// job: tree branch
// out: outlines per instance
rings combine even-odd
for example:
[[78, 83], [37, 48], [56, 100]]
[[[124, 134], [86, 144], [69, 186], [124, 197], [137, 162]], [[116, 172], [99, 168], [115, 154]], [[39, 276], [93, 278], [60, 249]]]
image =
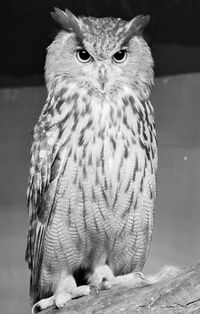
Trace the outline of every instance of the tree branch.
[[181, 269], [175, 277], [163, 280], [157, 284], [135, 288], [131, 287], [113, 287], [109, 290], [99, 292], [97, 296], [92, 295], [88, 297], [83, 297], [76, 300], [69, 301], [63, 309], [50, 308], [40, 313], [43, 314], [73, 314], [77, 313], [84, 314], [82, 313], [88, 314], [97, 313], [101, 314], [122, 313], [130, 314], [131, 313], [153, 313], [151, 314], [160, 313], [200, 313], [200, 262], [199, 264]]

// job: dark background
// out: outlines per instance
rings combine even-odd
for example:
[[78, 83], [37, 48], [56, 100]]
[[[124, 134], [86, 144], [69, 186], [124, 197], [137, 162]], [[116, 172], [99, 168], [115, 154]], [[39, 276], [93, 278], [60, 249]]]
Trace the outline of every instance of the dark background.
[[28, 215], [26, 205], [26, 190], [29, 167], [29, 154], [31, 142], [31, 132], [46, 99], [46, 90], [44, 86], [43, 75], [46, 48], [53, 39], [57, 31], [57, 26], [48, 13], [56, 6], [63, 9], [66, 7], [77, 15], [114, 16], [129, 19], [138, 14], [148, 14], [152, 17], [145, 34], [151, 47], [155, 63], [156, 80], [151, 99], [155, 112], [159, 152], [158, 193], [156, 208], [156, 217], [151, 250], [144, 269], [144, 273], [155, 273], [165, 265], [189, 265], [200, 261], [200, 153], [200, 0], [89, 0], [73, 0], [67, 1], [59, 0], [0, 0], [0, 161], [0, 314], [26, 314], [31, 313], [28, 294], [29, 278], [29, 271], [24, 259], [28, 224]]
[[[91, 0], [0, 0], [0, 74], [4, 77], [0, 81], [0, 85], [22, 85], [39, 84], [43, 83], [43, 72], [46, 49], [54, 37], [58, 27], [49, 14], [53, 9], [56, 6], [62, 9], [67, 8], [77, 15], [91, 15], [99, 17], [109, 16], [120, 17], [128, 20], [139, 14], [150, 14], [151, 20], [146, 29], [146, 33], [155, 61], [155, 72], [156, 76], [193, 72], [198, 72], [200, 68], [200, 0]], [[17, 79], [19, 76], [21, 80]]]

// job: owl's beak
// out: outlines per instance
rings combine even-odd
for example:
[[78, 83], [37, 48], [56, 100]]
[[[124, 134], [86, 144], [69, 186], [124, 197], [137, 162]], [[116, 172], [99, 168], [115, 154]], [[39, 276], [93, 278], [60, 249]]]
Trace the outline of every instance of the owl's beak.
[[98, 71], [98, 80], [101, 86], [102, 90], [104, 90], [106, 82], [108, 81], [108, 75], [107, 70], [105, 66], [101, 66]]

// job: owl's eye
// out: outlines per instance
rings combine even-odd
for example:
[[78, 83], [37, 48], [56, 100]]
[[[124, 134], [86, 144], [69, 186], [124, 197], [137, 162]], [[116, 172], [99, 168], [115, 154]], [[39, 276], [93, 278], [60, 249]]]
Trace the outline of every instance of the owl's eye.
[[123, 49], [117, 52], [113, 55], [113, 60], [117, 63], [121, 63], [125, 61], [127, 57], [127, 50]]
[[88, 51], [84, 49], [80, 49], [78, 50], [77, 51], [77, 55], [76, 53], [77, 58], [80, 62], [85, 63], [90, 62], [92, 58], [91, 55], [87, 52]]

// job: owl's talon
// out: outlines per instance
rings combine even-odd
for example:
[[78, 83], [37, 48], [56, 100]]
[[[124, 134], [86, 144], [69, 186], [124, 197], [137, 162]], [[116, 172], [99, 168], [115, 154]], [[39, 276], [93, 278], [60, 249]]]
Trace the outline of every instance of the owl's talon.
[[36, 303], [37, 304], [33, 305], [32, 310], [32, 314], [35, 314], [43, 310], [41, 309], [43, 308], [39, 307], [41, 306]]
[[135, 272], [135, 276], [136, 274], [141, 281], [146, 281], [146, 279], [143, 273], [141, 272]]
[[96, 285], [92, 284], [90, 284], [89, 287], [92, 295], [96, 296], [97, 297], [99, 292], [98, 287]]
[[33, 305], [32, 310], [32, 314], [34, 314], [38, 313], [43, 310], [53, 305], [54, 303], [54, 298], [55, 300], [54, 296], [44, 299], [42, 299]]
[[102, 280], [101, 286], [102, 290], [107, 290], [111, 288], [112, 287], [111, 283], [107, 280], [108, 279], [104, 277]]

